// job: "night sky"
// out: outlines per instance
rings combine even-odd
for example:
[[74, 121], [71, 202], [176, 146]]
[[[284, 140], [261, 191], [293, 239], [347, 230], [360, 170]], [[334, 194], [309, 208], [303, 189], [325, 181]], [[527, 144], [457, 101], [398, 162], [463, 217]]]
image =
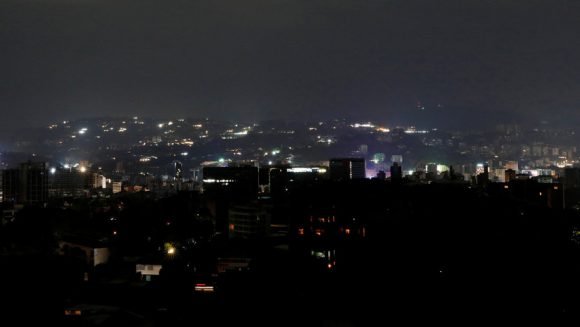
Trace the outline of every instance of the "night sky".
[[480, 0], [183, 0], [0, 0], [0, 81], [1, 135], [23, 127], [71, 118], [117, 115], [211, 117], [219, 119], [317, 119], [343, 117], [388, 122], [442, 121], [452, 124], [463, 123], [482, 126], [502, 120], [529, 122], [545, 119], [555, 121], [580, 121], [580, 0]]

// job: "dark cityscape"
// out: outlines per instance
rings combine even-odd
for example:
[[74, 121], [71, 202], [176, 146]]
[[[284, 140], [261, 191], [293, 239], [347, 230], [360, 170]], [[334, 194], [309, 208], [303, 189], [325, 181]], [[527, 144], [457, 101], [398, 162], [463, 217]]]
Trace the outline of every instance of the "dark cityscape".
[[521, 321], [546, 317], [554, 321], [580, 317], [580, 82], [579, 1], [371, 0], [132, 1], [128, 0], [3, 0], [0, 4], [0, 69], [4, 78], [0, 86], [0, 258], [0, 325], [113, 326], [274, 325], [364, 326], [394, 324], [472, 322], [508, 316]]

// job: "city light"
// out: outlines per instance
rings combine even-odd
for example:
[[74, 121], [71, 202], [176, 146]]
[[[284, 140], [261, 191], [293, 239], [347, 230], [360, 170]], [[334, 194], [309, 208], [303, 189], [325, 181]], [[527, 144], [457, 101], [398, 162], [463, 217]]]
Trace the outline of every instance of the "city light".
[[196, 292], [207, 293], [213, 293], [214, 291], [214, 286], [203, 284], [205, 283], [199, 283], [195, 285], [194, 289]]

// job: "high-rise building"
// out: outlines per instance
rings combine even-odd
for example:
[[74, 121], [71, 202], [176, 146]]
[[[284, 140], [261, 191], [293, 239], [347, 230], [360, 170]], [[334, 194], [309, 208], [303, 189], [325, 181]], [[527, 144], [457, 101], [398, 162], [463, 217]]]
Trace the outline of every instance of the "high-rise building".
[[516, 180], [516, 171], [512, 169], [506, 169], [505, 171], [505, 175], [504, 182], [506, 183], [510, 183], [508, 182], [512, 181]]
[[437, 175], [438, 171], [437, 170], [437, 164], [433, 163], [429, 163], [426, 168], [427, 172], [432, 174]]
[[403, 156], [401, 155], [392, 155], [391, 157], [391, 161], [394, 165], [394, 163], [398, 163], [400, 167], [401, 165], [402, 167], [403, 160]]
[[337, 181], [342, 181], [354, 179], [362, 179], [366, 178], [365, 164], [365, 160], [362, 158], [335, 158], [330, 160], [329, 164], [330, 176], [331, 179]]
[[253, 239], [265, 237], [269, 235], [270, 227], [270, 221], [271, 221], [269, 213], [263, 207], [253, 204], [248, 205], [236, 205], [231, 207], [228, 212], [228, 234], [229, 238]]
[[239, 195], [243, 195], [252, 197], [258, 195], [259, 177], [258, 168], [249, 166], [245, 166], [243, 167], [203, 167], [202, 173], [203, 175], [203, 184], [204, 190], [229, 190], [233, 191]]
[[567, 188], [580, 188], [580, 168], [576, 167], [568, 167], [564, 169], [564, 186]]
[[18, 169], [10, 169], [2, 171], [2, 187], [4, 200], [17, 203], [27, 204], [42, 203], [47, 201], [48, 197], [48, 172], [46, 163], [42, 162], [32, 162], [21, 163]]
[[401, 181], [403, 176], [402, 173], [402, 169], [401, 165], [397, 162], [394, 162], [390, 169], [391, 177], [391, 181], [396, 182]]
[[59, 168], [51, 170], [49, 182], [49, 193], [50, 197], [82, 197], [86, 195], [90, 187], [92, 174], [90, 174], [85, 171], [84, 172], [79, 169], [69, 168]]
[[514, 172], [518, 172], [519, 168], [519, 165], [517, 161], [507, 161], [505, 165], [505, 169], [508, 170], [510, 169], [516, 171]]

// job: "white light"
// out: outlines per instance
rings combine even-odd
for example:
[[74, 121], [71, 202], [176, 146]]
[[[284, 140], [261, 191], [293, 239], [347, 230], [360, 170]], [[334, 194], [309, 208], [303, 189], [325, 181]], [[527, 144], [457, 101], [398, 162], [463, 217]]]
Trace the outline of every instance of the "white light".
[[287, 169], [287, 172], [296, 173], [309, 173], [313, 172], [316, 168], [302, 167], [293, 167], [295, 168], [291, 168]]
[[268, 161], [268, 164], [271, 165], [272, 165], [272, 161]]
[[70, 165], [68, 164], [64, 164], [64, 166], [62, 166], [66, 169], [69, 169], [70, 167]]
[[79, 169], [79, 170], [81, 173], [85, 173], [87, 170], [88, 169], [84, 166], [81, 166]]
[[50, 173], [54, 175], [56, 172], [56, 168], [52, 167], [51, 169], [50, 167]]
[[165, 126], [163, 125], [165, 124], [162, 123], [158, 124], [159, 129], [160, 128], [163, 128]]

